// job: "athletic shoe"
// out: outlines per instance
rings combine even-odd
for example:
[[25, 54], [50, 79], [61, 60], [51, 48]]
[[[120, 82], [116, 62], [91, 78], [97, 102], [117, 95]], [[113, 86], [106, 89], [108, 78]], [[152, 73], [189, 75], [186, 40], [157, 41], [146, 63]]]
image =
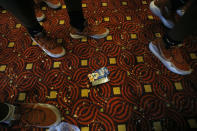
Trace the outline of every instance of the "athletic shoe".
[[80, 129], [76, 126], [65, 122], [61, 122], [60, 124], [54, 127], [52, 127], [48, 130], [51, 131], [80, 131]]
[[153, 0], [150, 4], [150, 9], [153, 14], [159, 17], [162, 22], [164, 25], [165, 26], [168, 28], [170, 28], [170, 29], [174, 27], [173, 17], [171, 12], [166, 5], [166, 0], [159, 0], [161, 1], [156, 0], [154, 2]]
[[183, 16], [185, 14], [185, 10], [183, 9], [180, 9], [176, 10], [176, 12], [179, 16]]
[[189, 7], [191, 4], [191, 2], [189, 0], [184, 6], [177, 10], [176, 9], [176, 13], [180, 16], [183, 16], [184, 15], [186, 11]]
[[45, 15], [40, 9], [36, 7], [35, 10], [35, 12], [36, 16], [38, 22], [39, 20], [39, 22], [44, 20], [45, 19]]
[[83, 38], [84, 37], [88, 36], [96, 39], [100, 39], [105, 37], [109, 34], [109, 30], [108, 29], [103, 27], [99, 25], [90, 25], [85, 22], [85, 27], [83, 31], [81, 32], [77, 29], [71, 26], [70, 29], [70, 36], [75, 39]]
[[43, 0], [50, 8], [57, 9], [61, 7], [61, 2], [60, 4], [59, 0]]
[[59, 110], [54, 106], [47, 104], [42, 104], [38, 103], [40, 104], [22, 104], [15, 110], [17, 110], [16, 112], [20, 114], [20, 118], [19, 122], [20, 126], [31, 127], [49, 128], [57, 125], [61, 122], [61, 118]]
[[176, 47], [173, 47], [169, 49], [166, 49], [164, 43], [162, 39], [157, 39], [154, 41], [150, 42], [149, 47], [150, 50], [166, 67], [167, 68], [171, 71], [177, 74], [184, 75], [186, 75], [191, 74], [192, 70], [186, 61], [183, 57], [181, 53], [181, 52], [180, 48]]
[[40, 32], [40, 33], [33, 38], [32, 36], [32, 40], [38, 44], [42, 50], [48, 54], [49, 56], [54, 57], [56, 58], [61, 57], [65, 55], [65, 49], [53, 39], [44, 34], [45, 33]]
[[14, 119], [15, 121], [15, 117], [16, 118], [14, 113], [15, 111], [15, 106], [7, 103], [0, 103], [0, 108], [1, 106], [0, 111], [1, 112], [0, 119], [0, 123], [3, 123], [4, 126], [8, 126], [8, 127], [12, 126], [13, 122]]

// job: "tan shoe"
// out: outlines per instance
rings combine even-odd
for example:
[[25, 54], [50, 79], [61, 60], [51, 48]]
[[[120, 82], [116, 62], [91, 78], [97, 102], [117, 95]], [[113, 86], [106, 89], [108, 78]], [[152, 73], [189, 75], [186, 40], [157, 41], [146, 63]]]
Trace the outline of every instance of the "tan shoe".
[[170, 29], [174, 27], [175, 19], [174, 15], [175, 13], [175, 12], [171, 10], [171, 5], [169, 0], [155, 0], [151, 2], [150, 5], [150, 9], [153, 14], [159, 17], [161, 21], [164, 25], [165, 26], [168, 28], [170, 28]]
[[83, 38], [84, 37], [88, 36], [96, 39], [100, 39], [105, 37], [109, 34], [109, 30], [108, 29], [103, 27], [99, 25], [90, 25], [85, 22], [85, 27], [83, 31], [81, 32], [77, 29], [71, 26], [70, 29], [70, 36], [75, 39]]
[[22, 126], [31, 127], [31, 126], [35, 127], [46, 128], [50, 128], [50, 127], [58, 125], [61, 121], [61, 118], [59, 110], [54, 106], [47, 104], [42, 104], [38, 103], [40, 104], [21, 104], [16, 110], [18, 111], [16, 112], [20, 114], [20, 125]]
[[45, 33], [40, 32], [40, 33], [33, 38], [32, 36], [32, 40], [38, 44], [42, 50], [46, 52], [49, 56], [56, 58], [61, 57], [65, 55], [65, 49], [53, 39], [46, 35], [43, 34]]
[[50, 8], [57, 9], [61, 7], [61, 2], [60, 4], [59, 0], [43, 0], [43, 2], [45, 2]]
[[35, 12], [37, 20], [38, 22], [39, 20], [39, 22], [44, 20], [45, 19], [45, 15], [41, 10], [39, 7], [35, 7]]
[[59, 125], [54, 127], [54, 126], [49, 129], [49, 131], [80, 131], [80, 129], [75, 125], [69, 123], [63, 122], [62, 121]]
[[166, 67], [167, 68], [171, 71], [178, 74], [182, 75], [186, 75], [191, 74], [192, 70], [188, 63], [186, 61], [183, 57], [183, 56], [179, 47], [173, 47], [169, 49], [166, 49], [163, 40], [160, 38], [158, 38], [150, 43], [149, 46], [150, 51], [163, 63]]

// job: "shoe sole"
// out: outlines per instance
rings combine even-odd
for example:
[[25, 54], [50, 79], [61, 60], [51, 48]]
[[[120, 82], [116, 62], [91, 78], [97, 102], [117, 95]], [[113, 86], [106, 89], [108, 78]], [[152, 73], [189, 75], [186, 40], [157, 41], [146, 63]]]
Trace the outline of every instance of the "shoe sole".
[[59, 54], [53, 54], [49, 52], [49, 51], [45, 49], [41, 46], [40, 45], [35, 39], [31, 37], [31, 38], [43, 51], [48, 55], [54, 58], [58, 58], [64, 56], [66, 51], [65, 50], [63, 47], [63, 52]]
[[168, 20], [163, 17], [160, 10], [154, 3], [154, 2], [153, 0], [150, 4], [149, 9], [150, 7], [151, 12], [155, 15], [160, 18], [160, 19], [164, 25], [165, 26], [168, 28], [172, 29], [174, 27], [174, 23], [173, 22]]
[[61, 117], [60, 112], [55, 106], [48, 104], [37, 103], [39, 104], [35, 104], [33, 108], [36, 108], [36, 106], [40, 106], [46, 108], [47, 108], [53, 111], [53, 113], [55, 113], [57, 119], [56, 122], [55, 122], [51, 125], [47, 126], [43, 126], [29, 125], [32, 126], [42, 128], [49, 128], [55, 126], [57, 126], [61, 121]]
[[66, 122], [61, 122], [58, 126], [54, 127], [52, 127], [48, 130], [51, 131], [61, 131], [59, 130], [64, 131], [80, 131], [80, 129], [76, 126], [72, 124], [70, 124]]
[[51, 2], [44, 1], [49, 7], [53, 9], [57, 9], [61, 7], [61, 3], [60, 2], [56, 5], [49, 3]]
[[179, 10], [176, 10], [176, 12], [179, 16], [183, 16], [185, 13], [185, 11], [181, 9], [177, 9]]
[[177, 68], [174, 66], [173, 65], [173, 64], [162, 57], [156, 52], [160, 52], [157, 47], [153, 44], [152, 43], [151, 41], [149, 44], [149, 48], [152, 53], [162, 62], [167, 69], [177, 74], [182, 75], [186, 75], [191, 74], [192, 70], [186, 71], [181, 70]]
[[[109, 33], [109, 29], [106, 29], [106, 32], [102, 34], [91, 36], [89, 36], [95, 39], [100, 39], [106, 37]], [[77, 35], [70, 33], [70, 36], [75, 39], [78, 39], [86, 37], [86, 36], [81, 35]]]
[[40, 22], [44, 20], [45, 19], [45, 15], [43, 13], [41, 17], [37, 17], [37, 21]]

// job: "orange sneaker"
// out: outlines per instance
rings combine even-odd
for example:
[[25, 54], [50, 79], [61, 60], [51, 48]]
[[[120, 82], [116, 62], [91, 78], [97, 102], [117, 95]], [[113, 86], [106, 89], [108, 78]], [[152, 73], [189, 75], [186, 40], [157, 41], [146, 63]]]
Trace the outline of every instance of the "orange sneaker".
[[45, 14], [37, 7], [35, 7], [35, 12], [37, 20], [38, 22], [39, 20], [39, 22], [44, 20], [45, 18]]
[[39, 103], [40, 104], [20, 104], [20, 106], [18, 107], [16, 107], [16, 113], [20, 114], [19, 124], [22, 126], [29, 127], [33, 126], [34, 127], [46, 128], [50, 128], [50, 127], [58, 125], [61, 121], [61, 116], [59, 110], [55, 107], [51, 105], [47, 104], [43, 104]]
[[149, 48], [150, 50], [169, 70], [175, 73], [182, 75], [186, 75], [191, 74], [192, 70], [188, 63], [186, 61], [183, 57], [182, 53], [181, 52], [180, 48], [176, 47], [173, 47], [169, 49], [166, 49], [164, 43], [162, 39], [161, 38], [153, 41], [149, 44]]
[[166, 49], [165, 44], [163, 40], [158, 38], [159, 39], [156, 39], [153, 41], [152, 42], [153, 45], [156, 45], [160, 52], [161, 56], [165, 59], [169, 61], [171, 57], [171, 49]]
[[46, 35], [43, 34], [45, 33], [40, 32], [39, 34], [35, 36], [35, 38], [32, 37], [32, 40], [38, 44], [42, 50], [46, 52], [49, 56], [54, 57], [56, 58], [61, 57], [65, 55], [65, 50], [60, 44], [56, 43], [56, 41], [55, 40], [51, 38]]
[[79, 30], [71, 26], [70, 29], [70, 36], [75, 39], [84, 38], [82, 37], [88, 36], [96, 39], [100, 39], [105, 37], [109, 34], [109, 30], [108, 29], [103, 27], [99, 25], [94, 25], [84, 24], [86, 25], [83, 31], [82, 32], [78, 31]]
[[169, 8], [171, 8], [171, 4], [169, 0], [154, 0], [150, 3], [149, 7], [150, 5], [150, 9], [153, 14], [159, 17], [161, 21], [164, 25], [165, 26], [168, 28], [170, 28], [170, 29], [174, 27], [175, 20], [174, 16], [174, 12]]
[[61, 2], [60, 4], [59, 0], [43, 0], [50, 8], [57, 9], [61, 7]]

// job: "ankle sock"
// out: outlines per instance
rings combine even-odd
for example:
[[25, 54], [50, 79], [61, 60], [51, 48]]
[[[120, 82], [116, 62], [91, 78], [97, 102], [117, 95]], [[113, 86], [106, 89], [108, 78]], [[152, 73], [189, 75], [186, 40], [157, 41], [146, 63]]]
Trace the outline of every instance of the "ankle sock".
[[173, 46], [174, 46], [178, 45], [182, 43], [182, 41], [176, 41], [171, 38], [166, 34], [165, 34], [163, 38], [163, 40], [165, 44], [166, 49], [168, 49], [172, 47]]

